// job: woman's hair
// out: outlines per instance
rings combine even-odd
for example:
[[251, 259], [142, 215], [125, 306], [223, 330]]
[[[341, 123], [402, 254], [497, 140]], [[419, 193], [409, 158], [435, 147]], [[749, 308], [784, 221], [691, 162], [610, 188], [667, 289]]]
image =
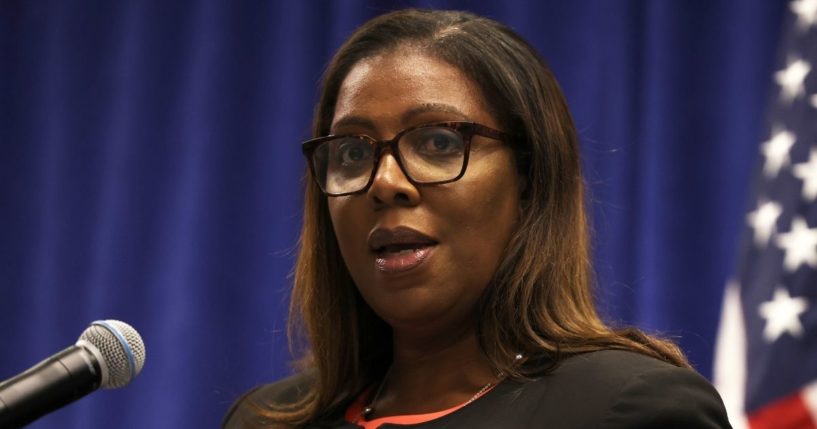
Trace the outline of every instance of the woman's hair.
[[[509, 28], [494, 21], [464, 12], [407, 9], [382, 15], [364, 24], [343, 44], [327, 68], [313, 123], [313, 137], [329, 134], [340, 86], [351, 69], [361, 60], [385, 53], [400, 53], [400, 48], [413, 49], [455, 66], [479, 86], [490, 112], [503, 130], [518, 137], [515, 149], [518, 169], [524, 183], [518, 228], [510, 241], [490, 286], [486, 288], [479, 303], [477, 332], [482, 352], [496, 370], [516, 379], [543, 374], [568, 355], [604, 349], [630, 350], [681, 366], [689, 365], [675, 344], [649, 336], [634, 328], [615, 330], [601, 320], [594, 307], [587, 218], [576, 131], [564, 97], [552, 73], [531, 46]], [[260, 413], [284, 426], [297, 426], [325, 414], [336, 413], [383, 375], [391, 360], [391, 330], [362, 299], [342, 258], [329, 214], [327, 200], [313, 180], [307, 180], [303, 223], [290, 310], [290, 343], [294, 351], [305, 354], [299, 365], [315, 378], [309, 392], [297, 403], [262, 409]], [[525, 356], [521, 365], [514, 359], [517, 354]]]

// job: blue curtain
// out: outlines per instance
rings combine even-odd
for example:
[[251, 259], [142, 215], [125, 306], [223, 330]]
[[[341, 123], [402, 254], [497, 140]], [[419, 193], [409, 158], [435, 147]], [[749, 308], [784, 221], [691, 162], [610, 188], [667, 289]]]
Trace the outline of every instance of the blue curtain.
[[580, 133], [595, 232], [595, 256], [600, 306], [611, 323], [636, 325], [677, 339], [698, 369], [708, 376], [723, 285], [731, 272], [749, 198], [749, 181], [755, 165], [784, 3], [763, 0], [729, 1], [363, 1], [68, 1], [6, 0], [0, 4], [0, 377], [6, 379], [73, 342], [91, 320], [113, 318], [133, 324], [147, 343], [147, 360], [142, 374], [125, 389], [96, 393], [33, 424], [34, 428], [150, 428], [215, 427], [231, 402], [244, 390], [290, 373], [285, 320], [300, 219], [304, 164], [298, 143], [307, 137], [320, 76], [332, 53], [356, 26], [373, 16], [399, 7], [416, 6], [473, 10], [511, 25], [542, 52], [563, 85]]

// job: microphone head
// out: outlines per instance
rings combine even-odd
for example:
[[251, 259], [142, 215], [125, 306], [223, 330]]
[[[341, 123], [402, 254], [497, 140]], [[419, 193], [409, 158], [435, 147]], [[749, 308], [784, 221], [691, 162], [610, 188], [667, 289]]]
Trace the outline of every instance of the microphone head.
[[87, 347], [96, 357], [102, 369], [102, 375], [99, 387], [106, 388], [118, 388], [127, 385], [142, 369], [145, 359], [145, 348], [142, 338], [136, 330], [126, 323], [116, 320], [94, 321], [81, 335], [76, 345]]

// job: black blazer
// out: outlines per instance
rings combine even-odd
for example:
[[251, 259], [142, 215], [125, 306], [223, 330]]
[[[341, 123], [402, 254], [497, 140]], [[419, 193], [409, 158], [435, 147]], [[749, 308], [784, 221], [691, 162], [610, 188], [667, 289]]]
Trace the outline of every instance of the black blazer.
[[[608, 429], [682, 428], [687, 429], [730, 428], [721, 398], [708, 381], [692, 370], [679, 368], [658, 360], [631, 352], [609, 350], [582, 354], [565, 359], [553, 372], [529, 382], [506, 380], [472, 403], [452, 413], [425, 423], [413, 425], [383, 424], [381, 428], [406, 428], [429, 429], [477, 428]], [[310, 377], [297, 375], [275, 383], [261, 386], [247, 393], [235, 403], [225, 418], [224, 429], [263, 427], [263, 420], [253, 416], [254, 404], [289, 403], [305, 391]], [[344, 421], [342, 413], [311, 424], [307, 428], [334, 428], [353, 429], [359, 426]]]

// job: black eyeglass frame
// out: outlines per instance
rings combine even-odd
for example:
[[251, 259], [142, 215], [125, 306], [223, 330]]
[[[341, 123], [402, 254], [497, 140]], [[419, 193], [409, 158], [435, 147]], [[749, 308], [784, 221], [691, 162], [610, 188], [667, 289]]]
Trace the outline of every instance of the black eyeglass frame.
[[[446, 121], [429, 123], [413, 126], [400, 131], [391, 140], [377, 140], [365, 134], [331, 135], [311, 139], [302, 143], [302, 152], [306, 158], [313, 178], [323, 193], [328, 196], [341, 196], [365, 193], [373, 183], [380, 160], [386, 148], [390, 150], [405, 177], [415, 186], [444, 184], [459, 180], [464, 174], [467, 168], [470, 154], [471, 141], [474, 135], [478, 135], [500, 141], [506, 144], [510, 144], [515, 140], [512, 135], [475, 122], [459, 121]], [[407, 171], [399, 151], [398, 142], [403, 135], [415, 129], [438, 127], [447, 128], [456, 132], [461, 136], [464, 144], [463, 163], [461, 170], [454, 178], [438, 181], [424, 182], [415, 180]], [[360, 189], [355, 191], [342, 193], [328, 193], [318, 179], [313, 155], [316, 149], [322, 144], [340, 138], [357, 138], [365, 140], [374, 146], [373, 163], [370, 176], [366, 184]]]

